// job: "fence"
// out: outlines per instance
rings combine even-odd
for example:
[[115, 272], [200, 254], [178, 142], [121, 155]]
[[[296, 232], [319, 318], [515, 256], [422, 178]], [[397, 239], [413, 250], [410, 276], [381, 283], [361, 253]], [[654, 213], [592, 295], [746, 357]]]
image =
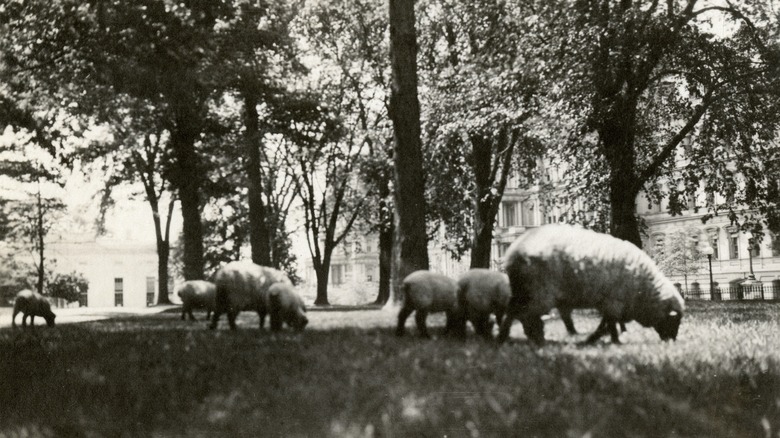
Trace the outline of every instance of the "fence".
[[699, 287], [699, 285], [695, 283], [690, 286], [687, 291], [683, 287], [680, 291], [686, 300], [708, 300], [717, 301], [740, 300], [780, 300], [780, 285], [776, 281], [771, 283], [757, 283], [741, 285], [732, 285], [724, 287], [717, 286], [712, 290]]

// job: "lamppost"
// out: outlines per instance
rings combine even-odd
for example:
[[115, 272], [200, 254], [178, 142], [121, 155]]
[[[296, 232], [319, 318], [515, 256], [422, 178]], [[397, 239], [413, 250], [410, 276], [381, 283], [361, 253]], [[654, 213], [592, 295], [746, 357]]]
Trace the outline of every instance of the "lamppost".
[[714, 288], [713, 276], [712, 271], [712, 255], [714, 254], [714, 250], [710, 244], [705, 242], [700, 250], [701, 253], [706, 255], [708, 259], [709, 275], [710, 296], [712, 300], [720, 299], [719, 293], [716, 295]]
[[746, 232], [746, 236], [748, 239], [749, 266], [750, 272], [747, 279], [748, 282], [755, 282], [756, 280], [753, 269], [752, 256], [753, 249], [755, 244], [752, 233], [748, 231]]

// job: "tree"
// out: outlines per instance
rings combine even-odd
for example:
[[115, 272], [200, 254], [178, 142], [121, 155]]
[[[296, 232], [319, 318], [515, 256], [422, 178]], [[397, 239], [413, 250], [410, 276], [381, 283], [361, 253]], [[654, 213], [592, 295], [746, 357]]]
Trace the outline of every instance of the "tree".
[[362, 138], [366, 153], [359, 158], [358, 171], [369, 195], [361, 227], [368, 232], [376, 232], [379, 237], [379, 277], [376, 303], [383, 304], [390, 298], [390, 280], [393, 238], [393, 207], [390, 182], [393, 176], [390, 125], [387, 110], [389, 103], [389, 61], [386, 56], [388, 23], [386, 12], [379, 0], [352, 0], [348, 1], [334, 1], [312, 2], [305, 8], [300, 20], [302, 31], [319, 60], [318, 67], [328, 65], [332, 75], [338, 75], [343, 92], [350, 97], [344, 102], [348, 128], [358, 140]]
[[236, 17], [219, 32], [219, 66], [229, 79], [228, 84], [243, 104], [242, 118], [243, 128], [243, 152], [245, 165], [251, 256], [254, 263], [266, 266], [274, 265], [272, 258], [274, 229], [269, 229], [270, 213], [263, 199], [266, 192], [261, 171], [263, 154], [264, 124], [261, 117], [273, 114], [268, 112], [261, 113], [270, 100], [282, 101], [286, 91], [283, 81], [301, 70], [290, 28], [290, 24], [297, 11], [297, 6], [278, 1], [256, 3], [242, 2], [236, 5]]
[[456, 256], [471, 248], [471, 267], [489, 267], [495, 221], [509, 176], [514, 170], [531, 180], [536, 158], [541, 155], [537, 142], [530, 137], [531, 126], [526, 122], [538, 112], [539, 79], [525, 47], [529, 46], [523, 8], [500, 1], [480, 2], [445, 1], [431, 3], [423, 11], [422, 46], [423, 76], [427, 81], [425, 132], [427, 157], [429, 161], [428, 201], [431, 222], [444, 222], [447, 226], [448, 246]]
[[[573, 189], [582, 197], [606, 204], [611, 234], [641, 246], [640, 231], [635, 209], [636, 196], [644, 189], [658, 197], [661, 182], [683, 177], [687, 193], [672, 192], [670, 206], [681, 206], [680, 197], [702, 186], [709, 193], [736, 194], [740, 205], [753, 205], [766, 196], [766, 168], [762, 159], [775, 155], [773, 140], [778, 129], [777, 92], [777, 49], [768, 44], [767, 34], [776, 16], [751, 3], [680, 1], [632, 1], [586, 0], [563, 3], [567, 8], [541, 4], [532, 19], [538, 21], [534, 34], [547, 43], [546, 59], [550, 61], [545, 73], [551, 84], [551, 98], [557, 99], [558, 119], [564, 122], [565, 141], [553, 153], [569, 161], [569, 175], [578, 182]], [[707, 208], [712, 214], [724, 211], [734, 214], [731, 206], [708, 201]], [[675, 165], [678, 156], [688, 159], [681, 172]], [[719, 33], [710, 24], [724, 22], [726, 30]]]
[[[400, 282], [404, 277], [415, 270], [428, 269], [427, 238], [425, 220], [424, 174], [422, 166], [422, 154], [420, 116], [420, 106], [417, 93], [417, 39], [416, 34], [414, 0], [389, 0], [390, 53], [392, 80], [389, 114], [393, 124], [394, 163], [395, 231], [395, 246], [398, 263], [396, 280]], [[396, 290], [395, 300], [400, 299]]]
[[64, 299], [68, 302], [78, 301], [80, 297], [88, 292], [89, 284], [85, 277], [81, 274], [74, 271], [66, 274], [58, 273], [48, 282], [48, 291], [51, 297]]
[[[144, 196], [151, 210], [155, 233], [155, 238], [158, 261], [158, 304], [170, 304], [168, 285], [170, 252], [171, 248], [170, 230], [176, 199], [174, 194], [170, 193], [167, 182], [163, 176], [166, 164], [165, 145], [167, 134], [160, 126], [154, 131], [154, 119], [141, 116], [137, 114], [135, 118], [127, 117], [120, 123], [113, 123], [116, 136], [113, 157], [120, 162], [114, 172], [106, 181], [101, 202], [101, 222], [109, 206], [113, 204], [111, 193], [115, 185], [139, 180], [142, 184]], [[167, 206], [162, 209], [160, 204], [167, 199]], [[150, 131], [143, 132], [144, 128]]]
[[364, 209], [366, 197], [361, 186], [357, 182], [357, 166], [365, 148], [365, 141], [352, 130], [345, 128], [342, 110], [349, 107], [349, 96], [339, 85], [342, 78], [335, 76], [319, 75], [322, 104], [317, 104], [317, 100], [310, 96], [304, 96], [295, 107], [286, 104], [287, 118], [276, 116], [276, 120], [288, 120], [292, 127], [287, 133], [288, 164], [295, 174], [298, 196], [302, 205], [307, 242], [317, 278], [317, 293], [314, 304], [319, 305], [329, 305], [327, 288], [332, 255], [337, 246], [345, 239]]
[[659, 248], [648, 248], [649, 251], [663, 273], [670, 275], [682, 275], [684, 279], [684, 285], [686, 293], [688, 289], [688, 276], [697, 274], [701, 267], [702, 256], [698, 242], [700, 232], [696, 227], [672, 233], [667, 239], [667, 243], [661, 251]]

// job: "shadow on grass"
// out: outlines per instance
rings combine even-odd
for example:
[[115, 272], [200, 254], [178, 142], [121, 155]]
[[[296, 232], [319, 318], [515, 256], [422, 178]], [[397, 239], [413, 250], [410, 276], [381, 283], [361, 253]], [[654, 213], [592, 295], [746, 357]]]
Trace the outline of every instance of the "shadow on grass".
[[[547, 321], [554, 338], [541, 350], [519, 337], [500, 347], [472, 336], [465, 341], [394, 336], [392, 324], [370, 325], [379, 313], [353, 313], [346, 326], [277, 333], [257, 330], [256, 315], [242, 313], [240, 330], [228, 330], [224, 318], [218, 331], [207, 330], [205, 321], [181, 321], [177, 314], [160, 314], [29, 330], [0, 330], [0, 406], [0, 434], [25, 432], [30, 435], [147, 435], [412, 436], [566, 436], [591, 434], [595, 436], [759, 436], [780, 426], [777, 403], [780, 398], [778, 349], [761, 352], [767, 345], [755, 343], [755, 350], [734, 348], [733, 337], [742, 337], [741, 346], [762, 333], [777, 333], [777, 307], [765, 309], [758, 322], [737, 322], [728, 328], [728, 338], [713, 330], [725, 315], [692, 306], [685, 330], [685, 341], [664, 344], [649, 330], [630, 326], [627, 345], [582, 347], [556, 335], [560, 321]], [[594, 326], [599, 320], [589, 316], [577, 324]], [[434, 333], [440, 331], [442, 320], [433, 318]]]

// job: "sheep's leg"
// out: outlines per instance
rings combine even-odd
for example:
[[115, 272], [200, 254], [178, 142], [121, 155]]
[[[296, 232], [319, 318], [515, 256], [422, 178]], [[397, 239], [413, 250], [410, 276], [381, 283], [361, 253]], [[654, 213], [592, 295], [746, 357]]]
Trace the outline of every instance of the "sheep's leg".
[[499, 334], [497, 339], [499, 343], [505, 342], [509, 336], [509, 335], [513, 321], [514, 323], [515, 315], [509, 311], [504, 317], [502, 322], [500, 326]]
[[453, 312], [448, 312], [447, 314], [445, 334], [449, 336], [461, 338], [465, 337], [466, 325], [466, 319], [464, 315], [460, 312], [455, 311]]
[[578, 334], [573, 322], [571, 315], [572, 309], [567, 308], [558, 308], [561, 320], [562, 320], [569, 334], [572, 335]]
[[191, 321], [195, 321], [196, 319], [193, 314], [192, 309], [192, 307], [189, 307], [188, 310], [189, 320]]
[[212, 315], [212, 318], [211, 323], [209, 327], [211, 329], [216, 329], [218, 324], [218, 321], [221, 315], [221, 311], [219, 309], [215, 309]]
[[499, 311], [495, 312], [495, 317], [496, 325], [501, 326], [502, 321], [505, 314], [503, 311]]
[[412, 313], [413, 309], [409, 307], [404, 306], [400, 311], [398, 317], [398, 321], [396, 331], [396, 336], [403, 336], [405, 332], [405, 323], [410, 314]]
[[[275, 332], [281, 330], [283, 326], [283, 320], [282, 316], [281, 309], [272, 306], [269, 316], [270, 329]], [[262, 329], [262, 323], [261, 326]]]
[[474, 327], [476, 333], [484, 338], [488, 339], [492, 339], [492, 326], [490, 322], [489, 315], [481, 315], [473, 318], [472, 323]]
[[206, 320], [210, 319], [210, 316], [212, 312], [210, 309], [207, 309]]
[[27, 319], [29, 315], [28, 313], [24, 313], [23, 315], [22, 322], [22, 326], [25, 327], [27, 326]]
[[427, 321], [427, 312], [419, 309], [415, 313], [415, 319], [420, 336], [425, 338], [429, 338], [430, 336], [427, 330], [426, 319]]
[[611, 335], [613, 330], [615, 330], [615, 323], [608, 320], [604, 318], [599, 325], [595, 331], [586, 339], [585, 344], [592, 344], [598, 341], [602, 337], [609, 332]]
[[617, 327], [618, 323], [617, 323], [613, 321], [609, 321], [608, 323], [607, 321], [608, 326], [608, 330], [611, 337], [611, 339], [614, 344], [620, 344], [621, 342], [619, 338]]
[[186, 320], [185, 315], [186, 317], [186, 307], [184, 306], [182, 306], [181, 320]]
[[31, 327], [34, 327], [34, 322], [35, 314], [31, 314], [30, 317], [30, 323]]
[[234, 310], [228, 310], [227, 314], [228, 318], [229, 325], [231, 330], [236, 330], [237, 326], [236, 325], [236, 317], [238, 312]]
[[544, 343], [544, 323], [541, 316], [531, 315], [533, 316], [527, 316], [521, 321], [523, 325], [524, 331], [527, 337], [532, 341], [541, 347]]
[[19, 313], [19, 309], [15, 307], [13, 310], [12, 319], [12, 327], [16, 327], [16, 323], [15, 319], [18, 313]]
[[[259, 320], [259, 328], [262, 329], [264, 328], [265, 318], [267, 313], [266, 311], [262, 309], [258, 309], [257, 314], [258, 312]], [[275, 319], [273, 314], [272, 312], [269, 316], [269, 323], [271, 327], [272, 330], [274, 330]], [[279, 324], [279, 328], [281, 328], [281, 321]]]
[[625, 322], [620, 321], [622, 322], [618, 323], [620, 324], [620, 329], [622, 333], [626, 332], [626, 327]]

